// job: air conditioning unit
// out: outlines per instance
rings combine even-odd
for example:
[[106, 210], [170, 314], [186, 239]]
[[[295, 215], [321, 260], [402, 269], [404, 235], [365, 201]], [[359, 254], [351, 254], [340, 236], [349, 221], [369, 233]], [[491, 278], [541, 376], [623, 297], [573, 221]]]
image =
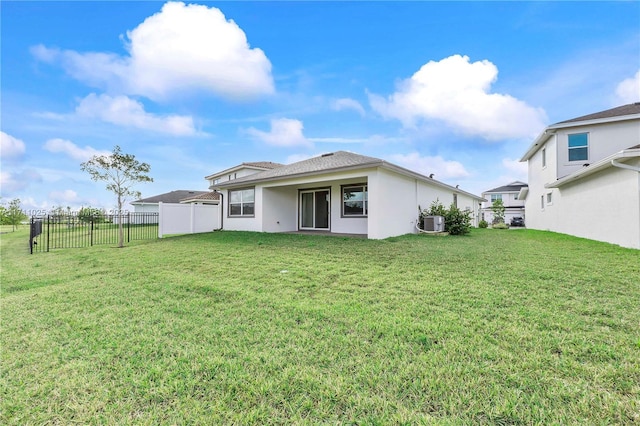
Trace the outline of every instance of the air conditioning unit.
[[424, 230], [431, 232], [444, 232], [444, 217], [440, 216], [426, 216], [424, 219]]

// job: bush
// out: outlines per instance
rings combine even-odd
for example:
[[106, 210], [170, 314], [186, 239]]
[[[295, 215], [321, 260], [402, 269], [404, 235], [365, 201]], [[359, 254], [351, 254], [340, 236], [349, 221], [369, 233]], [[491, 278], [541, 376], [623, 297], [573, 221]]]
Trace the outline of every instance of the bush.
[[448, 210], [436, 199], [431, 205], [429, 209], [421, 210], [419, 205], [419, 216], [418, 220], [420, 229], [424, 229], [424, 218], [427, 216], [443, 216], [445, 223], [445, 232], [449, 232], [450, 235], [462, 235], [470, 233], [471, 223], [471, 212], [467, 209], [461, 210], [452, 204]]
[[493, 229], [509, 229], [509, 225], [503, 222], [498, 222], [500, 223], [494, 223], [492, 226]]
[[488, 227], [488, 222], [485, 220], [481, 220], [478, 225], [480, 227], [478, 228], [483, 228], [483, 229]]

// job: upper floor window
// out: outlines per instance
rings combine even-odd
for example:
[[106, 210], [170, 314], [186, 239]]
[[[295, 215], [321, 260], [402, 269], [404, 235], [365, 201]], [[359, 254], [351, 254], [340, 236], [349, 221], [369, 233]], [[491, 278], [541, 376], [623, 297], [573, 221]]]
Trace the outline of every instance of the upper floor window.
[[368, 202], [367, 185], [363, 184], [359, 185], [347, 186], [342, 187], [343, 207], [342, 212], [343, 216], [367, 216], [368, 212]]
[[255, 210], [255, 188], [244, 188], [246, 189], [234, 190], [229, 190], [229, 216], [254, 216]]
[[588, 160], [588, 133], [580, 133], [576, 134], [568, 134], [568, 157], [569, 161], [584, 161]]
[[456, 208], [458, 205], [458, 198], [457, 194], [454, 193], [453, 196], [453, 204]]
[[502, 201], [502, 194], [491, 194], [491, 201], [492, 203], [498, 200]]
[[542, 157], [542, 166], [543, 168], [546, 167], [546, 148], [543, 148], [542, 151], [541, 155]]

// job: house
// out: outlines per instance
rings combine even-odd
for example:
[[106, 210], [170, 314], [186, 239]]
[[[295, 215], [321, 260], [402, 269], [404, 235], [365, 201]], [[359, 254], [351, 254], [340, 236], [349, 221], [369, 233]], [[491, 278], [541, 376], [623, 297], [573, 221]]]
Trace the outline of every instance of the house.
[[[445, 207], [453, 203], [462, 209], [469, 209], [476, 225], [482, 198], [380, 159], [342, 151], [338, 151], [290, 164], [272, 168], [234, 179], [212, 183], [210, 188], [221, 192], [223, 229], [268, 232], [290, 232], [303, 230], [367, 235], [371, 239], [378, 239], [415, 232], [419, 206], [425, 208], [438, 199]], [[227, 171], [206, 177], [210, 181], [219, 175], [228, 175]]]
[[219, 184], [219, 183], [248, 176], [249, 175], [283, 166], [282, 164], [272, 162], [262, 161], [260, 162], [244, 162], [241, 164], [210, 175], [204, 178], [209, 181], [209, 187]]
[[525, 203], [520, 194], [525, 193], [528, 188], [527, 184], [519, 181], [515, 181], [506, 185], [502, 186], [483, 192], [482, 197], [488, 200], [482, 203], [481, 214], [481, 219], [493, 224], [493, 214], [492, 205], [495, 200], [501, 200], [505, 208], [504, 220], [508, 225], [513, 217], [525, 217]]
[[218, 204], [219, 194], [209, 191], [174, 190], [170, 192], [161, 194], [131, 202], [130, 204], [134, 206], [134, 212], [139, 213], [158, 213], [159, 209], [158, 204], [159, 202], [168, 203], [186, 203], [209, 204]]
[[560, 122], [549, 126], [535, 139], [521, 160], [528, 163], [529, 187], [525, 202], [527, 228], [548, 230], [640, 249], [640, 102], [638, 102]]

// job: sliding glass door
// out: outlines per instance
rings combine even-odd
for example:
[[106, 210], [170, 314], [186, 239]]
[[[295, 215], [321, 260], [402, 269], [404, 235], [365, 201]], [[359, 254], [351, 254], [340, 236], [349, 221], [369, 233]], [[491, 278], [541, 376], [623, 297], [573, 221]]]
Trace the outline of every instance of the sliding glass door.
[[300, 229], [320, 229], [329, 230], [330, 204], [330, 193], [329, 189], [320, 189], [318, 190], [308, 190], [300, 192], [300, 214], [299, 223]]

